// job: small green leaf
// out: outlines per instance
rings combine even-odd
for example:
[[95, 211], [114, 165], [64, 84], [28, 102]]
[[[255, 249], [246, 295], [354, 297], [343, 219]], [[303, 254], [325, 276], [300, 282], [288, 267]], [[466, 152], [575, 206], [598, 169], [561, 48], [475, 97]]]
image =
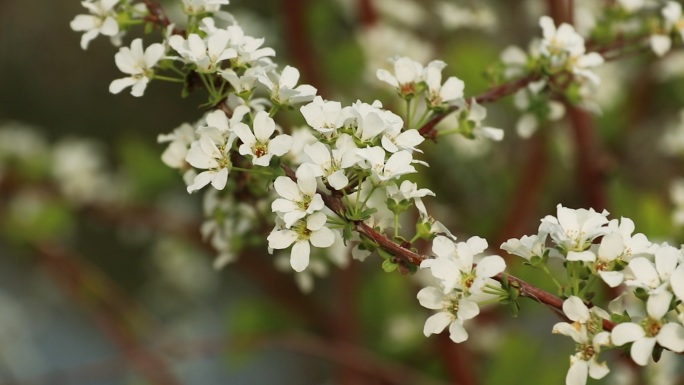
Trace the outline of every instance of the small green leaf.
[[385, 259], [382, 264], [382, 268], [385, 272], [389, 273], [393, 272], [398, 268], [398, 264], [393, 262], [392, 262], [391, 258], [387, 258], [389, 259]]

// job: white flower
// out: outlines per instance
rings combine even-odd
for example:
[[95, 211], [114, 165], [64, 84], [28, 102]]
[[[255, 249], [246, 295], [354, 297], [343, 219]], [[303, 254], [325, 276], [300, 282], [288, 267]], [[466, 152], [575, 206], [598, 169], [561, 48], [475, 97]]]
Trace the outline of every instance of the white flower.
[[286, 134], [278, 135], [271, 139], [271, 135], [275, 132], [275, 122], [269, 117], [267, 112], [261, 111], [256, 114], [253, 124], [254, 133], [245, 123], [237, 123], [233, 128], [234, 133], [238, 136], [243, 143], [239, 148], [240, 155], [251, 155], [253, 164], [261, 166], [268, 166], [270, 161], [273, 156], [281, 156], [288, 152], [292, 145], [292, 137]]
[[609, 315], [603, 310], [595, 307], [589, 310], [579, 297], [572, 296], [563, 302], [563, 310], [565, 314], [573, 323], [560, 322], [553, 326], [553, 333], [570, 336], [576, 343], [576, 353], [570, 357], [571, 365], [566, 378], [566, 385], [586, 385], [587, 376], [599, 380], [610, 372], [606, 364], [598, 362], [598, 354], [602, 346], [609, 345], [610, 337], [609, 332], [595, 332], [602, 329], [601, 324], [603, 319], [608, 319]]
[[451, 293], [446, 294], [437, 288], [433, 287], [425, 287], [418, 292], [417, 297], [421, 305], [429, 309], [441, 311], [429, 317], [424, 326], [424, 333], [426, 337], [432, 334], [436, 334], [440, 333], [449, 325], [450, 339], [456, 343], [467, 341], [468, 335], [463, 325], [464, 321], [471, 319], [479, 314], [479, 307], [476, 303], [463, 297], [463, 294]]
[[[255, 38], [251, 36], [245, 35], [243, 29], [237, 25], [232, 25], [226, 28], [230, 32], [231, 38], [230, 44], [237, 52], [237, 58], [235, 58], [235, 65], [241, 67], [249, 65], [252, 68], [262, 68], [272, 70], [269, 68], [273, 65], [268, 58], [270, 56], [275, 56], [275, 50], [269, 47], [261, 47], [266, 39], [262, 38]], [[214, 21], [210, 17], [206, 19]]]
[[219, 70], [219, 72], [222, 77], [229, 82], [236, 94], [240, 94], [252, 91], [256, 86], [258, 76], [264, 71], [259, 67], [251, 67], [246, 70], [242, 76], [240, 76], [232, 69]]
[[209, 35], [203, 39], [197, 34], [190, 34], [186, 40], [181, 35], [174, 35], [169, 40], [169, 44], [173, 49], [177, 51], [186, 62], [195, 64], [199, 72], [209, 73], [220, 71], [220, 63], [225, 60], [231, 59], [237, 57], [237, 52], [228, 45], [231, 36], [227, 30], [220, 29]]
[[192, 15], [197, 15], [205, 13], [216, 12], [219, 10], [221, 5], [225, 5], [229, 4], [229, 0], [182, 0], [183, 7], [183, 11], [187, 14]]
[[354, 136], [363, 142], [372, 144], [376, 138], [386, 130], [395, 131], [400, 131], [403, 127], [403, 120], [397, 115], [387, 110], [382, 110], [382, 104], [376, 100], [371, 105], [358, 101], [343, 110], [345, 117], [345, 121], [344, 125], [354, 130]]
[[[432, 251], [438, 256], [434, 259], [427, 259], [421, 262], [420, 268], [429, 268], [433, 276], [441, 281], [445, 294], [451, 292], [454, 288], [458, 288], [468, 295], [481, 294], [486, 284], [493, 282], [490, 278], [501, 272], [505, 269], [505, 261], [499, 256], [495, 255], [483, 257], [476, 262], [476, 256], [484, 251], [487, 247], [487, 241], [479, 237], [472, 237], [465, 242], [454, 243], [454, 241], [444, 236], [437, 236], [433, 241]], [[475, 261], [478, 265], [473, 269]]]
[[181, 168], [186, 164], [185, 159], [189, 147], [192, 142], [198, 139], [194, 127], [187, 123], [185, 123], [175, 129], [172, 133], [164, 135], [159, 135], [157, 139], [158, 143], [171, 142], [162, 154], [161, 159], [166, 165], [172, 168]]
[[541, 16], [539, 23], [543, 32], [543, 39], [540, 46], [541, 53], [548, 56], [567, 54], [571, 56], [575, 56], [584, 52], [584, 39], [574, 29], [570, 24], [562, 23], [557, 29], [553, 20], [548, 16]]
[[153, 44], [143, 51], [142, 40], [139, 38], [132, 41], [130, 48], [123, 46], [115, 56], [115, 62], [118, 68], [123, 72], [132, 76], [112, 81], [109, 87], [109, 91], [114, 94], [117, 94], [127, 87], [132, 86], [131, 95], [138, 97], [142, 96], [147, 85], [153, 75], [153, 68], [164, 54], [164, 45], [157, 43]]
[[545, 245], [548, 233], [540, 232], [541, 233], [529, 236], [523, 236], [522, 238], [518, 239], [513, 238], [501, 244], [500, 248], [514, 255], [517, 255], [529, 261], [533, 257], [543, 257], [547, 249]]
[[568, 69], [575, 74], [586, 78], [595, 84], [598, 84], [600, 80], [597, 75], [587, 69], [601, 65], [604, 61], [602, 56], [595, 52], [585, 53], [584, 39], [575, 30], [570, 24], [562, 23], [557, 29], [551, 17], [545, 16], [541, 16], [540, 21], [544, 38], [541, 43], [540, 50], [542, 54], [550, 59], [550, 64], [552, 68]]
[[476, 99], [472, 98], [470, 103], [468, 106], [463, 99], [458, 99], [457, 104], [464, 115], [461, 119], [465, 121], [465, 125], [461, 127], [463, 135], [468, 138], [487, 138], [492, 140], [499, 141], [503, 139], [504, 133], [502, 129], [490, 127], [482, 127], [482, 121], [487, 117], [487, 112], [485, 108], [477, 103]]
[[668, 290], [671, 276], [679, 264], [681, 254], [680, 250], [666, 244], [659, 245], [655, 253], [654, 263], [649, 259], [645, 257], [640, 257], [634, 258], [628, 263], [634, 277], [626, 281], [626, 285], [645, 289], [652, 296]]
[[275, 103], [283, 105], [292, 105], [307, 102], [313, 100], [317, 91], [313, 86], [307, 84], [297, 85], [300, 75], [299, 71], [295, 68], [290, 66], [286, 66], [281, 73], [271, 72], [269, 76], [261, 74], [257, 79], [271, 91], [271, 98]]
[[626, 11], [630, 13], [640, 10], [645, 4], [645, 0], [617, 0], [618, 4]]
[[273, 249], [284, 249], [293, 245], [290, 258], [291, 267], [298, 272], [304, 271], [309, 264], [310, 248], [311, 245], [322, 248], [331, 246], [335, 241], [335, 236], [332, 230], [325, 226], [327, 219], [326, 215], [322, 212], [318, 212], [308, 216], [306, 219], [298, 220], [291, 228], [281, 229], [276, 228], [268, 235], [269, 247]]
[[402, 127], [397, 125], [393, 125], [387, 127], [383, 132], [381, 142], [383, 148], [390, 153], [394, 153], [400, 150], [423, 152], [415, 148], [417, 146], [422, 143], [425, 139], [416, 129], [408, 129], [402, 132]]
[[276, 179], [274, 185], [276, 191], [280, 197], [274, 200], [272, 204], [272, 210], [282, 216], [286, 227], [289, 228], [300, 219], [306, 216], [322, 209], [324, 205], [321, 195], [316, 192], [316, 188], [317, 184], [313, 169], [305, 164], [298, 168], [296, 174], [297, 182], [292, 181], [289, 177], [281, 176]]
[[80, 2], [82, 6], [88, 9], [91, 15], [78, 15], [71, 21], [70, 25], [71, 29], [78, 32], [85, 31], [81, 38], [81, 46], [83, 50], [87, 49], [89, 42], [100, 34], [112, 37], [116, 36], [119, 32], [119, 27], [116, 20], [117, 14], [113, 8], [119, 3], [119, 0], [99, 0], [95, 1], [89, 0]]
[[380, 147], [368, 147], [359, 150], [358, 155], [365, 160], [372, 173], [372, 180], [377, 184], [382, 184], [391, 179], [397, 178], [405, 174], [416, 172], [416, 169], [410, 164], [414, 162], [411, 154], [407, 151], [399, 151], [393, 154], [385, 161], [385, 150]]
[[221, 190], [226, 186], [228, 174], [232, 165], [229, 152], [235, 137], [234, 134], [227, 132], [222, 132], [215, 127], [205, 127], [199, 129], [200, 139], [192, 143], [185, 159], [189, 164], [198, 169], [207, 169], [194, 177], [193, 183], [186, 188], [189, 194], [211, 183], [214, 188]]
[[684, 40], [684, 17], [682, 17], [682, 7], [680, 3], [673, 1], [669, 1], [661, 11], [664, 21], [664, 32], [658, 32], [651, 35], [649, 40], [651, 48], [657, 56], [662, 56], [671, 49], [672, 41], [669, 33], [673, 31], [680, 34]]
[[395, 185], [391, 184], [386, 187], [386, 193], [388, 198], [394, 200], [397, 204], [412, 199], [422, 218], [428, 217], [427, 211], [421, 199], [423, 197], [428, 195], [435, 196], [434, 192], [428, 189], [418, 189], [417, 184], [404, 179], [399, 188]]
[[[532, 82], [526, 87], [517, 92], [514, 96], [514, 105], [520, 110], [525, 112], [516, 123], [516, 131], [519, 136], [523, 138], [529, 138], [537, 129], [539, 125], [539, 119], [555, 121], [563, 117], [565, 113], [565, 108], [563, 104], [554, 100], [547, 100], [547, 96], [541, 92], [546, 86], [546, 80], [540, 80], [536, 82]], [[540, 103], [544, 103], [546, 108], [540, 111]], [[529, 109], [534, 108], [534, 112]]]
[[221, 191], [226, 185], [228, 173], [232, 165], [229, 152], [236, 137], [231, 128], [242, 120], [243, 116], [250, 111], [247, 106], [238, 106], [234, 110], [230, 121], [222, 110], [216, 110], [206, 115], [206, 127], [201, 127], [197, 131], [200, 137], [197, 141], [193, 142], [186, 156], [185, 160], [194, 167], [209, 170], [193, 176], [193, 180], [188, 187], [188, 193], [197, 190], [209, 183]]
[[345, 118], [340, 102], [332, 101], [324, 101], [321, 96], [316, 96], [311, 103], [305, 105], [300, 108], [300, 112], [304, 117], [308, 125], [310, 126], [315, 130], [329, 137], [337, 129], [343, 126]]
[[328, 183], [332, 187], [337, 190], [342, 189], [348, 185], [348, 179], [345, 174], [344, 170], [351, 167], [357, 163], [359, 159], [357, 154], [358, 150], [354, 142], [352, 137], [346, 134], [342, 134], [336, 141], [334, 149], [330, 150], [325, 144], [318, 142], [312, 144], [308, 144], [304, 147], [304, 151], [311, 159], [315, 175], [323, 177]]
[[628, 322], [619, 324], [612, 330], [611, 337], [613, 344], [617, 346], [621, 346], [631, 342], [632, 344], [630, 351], [631, 356], [635, 363], [645, 366], [648, 362], [656, 343], [669, 350], [679, 353], [684, 352], [684, 327], [678, 323], [668, 323], [664, 318], [669, 309], [670, 302], [672, 299], [672, 294], [667, 291], [663, 291], [658, 294], [650, 296], [647, 302], [647, 310], [648, 316], [639, 323]]
[[[574, 209], [566, 208], [559, 204], [557, 205], [557, 217], [547, 216], [543, 219], [538, 231], [549, 233], [553, 241], [562, 249], [567, 252], [568, 259], [577, 260], [584, 260], [585, 257], [576, 254], [585, 253], [594, 254], [587, 250], [594, 239], [607, 233], [610, 230], [605, 226], [608, 222], [607, 216], [608, 212], [604, 210], [602, 213], [598, 213], [591, 209]], [[586, 256], [586, 258], [591, 258], [591, 256]]]
[[442, 85], [441, 81], [442, 79], [442, 69], [447, 65], [441, 61], [433, 61], [424, 69], [424, 78], [428, 87], [427, 94], [428, 92], [427, 98], [431, 108], [440, 107], [447, 103], [458, 99], [463, 98], [464, 82], [456, 77], [449, 77], [446, 82]]
[[394, 75], [384, 69], [378, 69], [376, 73], [378, 79], [387, 83], [394, 87], [399, 94], [403, 96], [409, 96], [415, 94], [418, 83], [422, 81], [423, 71], [423, 66], [419, 63], [407, 57], [400, 57], [394, 61]]

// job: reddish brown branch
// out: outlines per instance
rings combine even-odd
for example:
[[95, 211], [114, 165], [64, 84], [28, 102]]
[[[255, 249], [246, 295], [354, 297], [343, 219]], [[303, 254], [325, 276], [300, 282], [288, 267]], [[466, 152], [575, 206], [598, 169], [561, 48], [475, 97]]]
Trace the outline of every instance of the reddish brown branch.
[[145, 20], [154, 24], [163, 29], [169, 26], [171, 23], [170, 19], [167, 16], [163, 8], [157, 1], [151, 0], [142, 0], [148, 10], [149, 14]]
[[593, 118], [587, 111], [573, 106], [567, 106], [572, 127], [577, 163], [577, 171], [576, 169], [577, 180], [585, 196], [586, 202], [593, 208], [599, 212], [607, 207], [607, 200], [604, 181], [604, 166], [605, 162], [601, 159], [601, 154], [597, 140]]

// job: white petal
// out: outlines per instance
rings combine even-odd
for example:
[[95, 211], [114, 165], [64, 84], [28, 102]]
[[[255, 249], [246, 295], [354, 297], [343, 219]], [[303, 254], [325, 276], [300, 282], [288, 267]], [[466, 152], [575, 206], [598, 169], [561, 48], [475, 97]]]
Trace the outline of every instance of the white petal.
[[504, 271], [506, 267], [505, 262], [503, 258], [497, 255], [491, 255], [483, 258], [478, 264], [476, 268], [476, 275], [479, 277], [485, 277], [489, 278], [494, 276]]
[[202, 188], [211, 182], [214, 176], [215, 172], [211, 171], [206, 171], [197, 175], [194, 179], [193, 184], [189, 185], [187, 188], [188, 193], [191, 193]]
[[575, 321], [579, 321], [584, 323], [590, 319], [589, 309], [587, 307], [579, 297], [572, 296], [563, 302], [563, 311], [570, 320]]
[[632, 342], [644, 337], [645, 333], [643, 329], [640, 325], [633, 323], [622, 323], [615, 326], [611, 333], [611, 339], [614, 345], [619, 346]]
[[277, 136], [269, 141], [268, 148], [268, 152], [272, 154], [277, 156], [281, 156], [288, 152], [292, 148], [293, 138], [289, 135], [283, 134]]
[[308, 241], [304, 240], [300, 240], [295, 243], [292, 249], [290, 261], [291, 266], [296, 272], [301, 272], [306, 269], [309, 263], [310, 249], [310, 245]]
[[298, 187], [297, 184], [288, 177], [280, 176], [275, 180], [274, 185], [277, 193], [282, 197], [288, 200], [293, 201], [297, 201], [302, 199], [302, 196]]
[[330, 247], [335, 241], [335, 235], [333, 231], [326, 227], [323, 227], [318, 230], [311, 233], [310, 237], [310, 241], [312, 245], [316, 247], [323, 248]]
[[663, 326], [658, 334], [656, 338], [658, 343], [665, 348], [675, 352], [680, 353], [684, 351], [684, 328], [681, 324], [675, 323], [668, 323]]
[[216, 173], [211, 183], [213, 187], [217, 189], [218, 190], [223, 190], [225, 187], [227, 183], [227, 179], [228, 175], [229, 172], [227, 168], [223, 168], [217, 173]]
[[613, 271], [599, 271], [599, 275], [607, 285], [613, 288], [619, 286], [622, 282], [625, 276], [621, 272]]
[[649, 42], [652, 49], [657, 56], [662, 56], [670, 50], [671, 46], [671, 41], [670, 37], [666, 35], [655, 34], [650, 36]]
[[109, 92], [113, 94], [117, 94], [127, 87], [131, 86], [137, 83], [137, 80], [131, 77], [126, 77], [128, 78], [123, 78], [117, 79], [111, 82], [109, 88]]
[[284, 249], [288, 247], [294, 243], [298, 239], [298, 235], [295, 231], [286, 229], [284, 230], [279, 230], [271, 232], [267, 238], [269, 244], [269, 248], [276, 249]]
[[332, 187], [337, 190], [341, 190], [342, 189], [348, 185], [348, 179], [342, 170], [338, 170], [327, 177], [327, 180], [331, 187]]
[[263, 142], [271, 137], [275, 130], [275, 123], [272, 118], [269, 117], [267, 112], [261, 111], [256, 114], [253, 125], [254, 129], [254, 133], [257, 139]]
[[423, 307], [434, 310], [443, 309], [443, 304], [444, 296], [441, 290], [435, 287], [429, 286], [420, 290], [417, 295], [419, 302]]
[[680, 300], [684, 300], [684, 265], [680, 265], [670, 276], [670, 282], [672, 289], [674, 293]]
[[432, 334], [439, 334], [452, 322], [453, 318], [449, 313], [444, 312], [440, 312], [433, 315], [427, 319], [425, 323], [423, 332], [426, 337]]
[[656, 342], [656, 338], [644, 338], [638, 340], [634, 342], [630, 350], [631, 356], [635, 363], [639, 365], [643, 366], [647, 365], [651, 356]]
[[571, 359], [571, 365], [566, 376], [566, 385], [585, 385], [587, 381], [588, 369], [588, 364], [586, 361], [579, 359]]
[[480, 312], [479, 306], [474, 302], [466, 299], [462, 299], [459, 301], [458, 308], [457, 317], [462, 320], [466, 320], [471, 319], [477, 316]]
[[456, 343], [460, 343], [468, 339], [468, 334], [463, 326], [463, 322], [460, 320], [454, 320], [449, 327], [450, 337], [451, 340]]

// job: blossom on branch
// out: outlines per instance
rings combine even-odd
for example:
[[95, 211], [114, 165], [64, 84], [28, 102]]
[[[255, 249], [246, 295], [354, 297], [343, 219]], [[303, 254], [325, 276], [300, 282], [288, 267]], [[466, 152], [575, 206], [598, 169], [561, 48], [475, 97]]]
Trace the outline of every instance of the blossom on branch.
[[115, 56], [115, 61], [118, 68], [123, 72], [132, 76], [114, 80], [110, 83], [109, 90], [112, 94], [117, 94], [127, 87], [131, 87], [131, 95], [138, 97], [143, 95], [147, 85], [152, 78], [154, 74], [153, 68], [164, 55], [164, 45], [155, 42], [143, 51], [142, 39], [138, 38], [133, 40], [130, 47], [122, 47]]
[[118, 14], [114, 8], [121, 0], [88, 0], [80, 2], [82, 6], [88, 9], [90, 15], [78, 15], [71, 21], [70, 26], [72, 30], [79, 32], [85, 32], [82, 36], [80, 42], [82, 49], [86, 50], [90, 42], [100, 34], [107, 36], [114, 37], [119, 33], [119, 26], [116, 19]]

